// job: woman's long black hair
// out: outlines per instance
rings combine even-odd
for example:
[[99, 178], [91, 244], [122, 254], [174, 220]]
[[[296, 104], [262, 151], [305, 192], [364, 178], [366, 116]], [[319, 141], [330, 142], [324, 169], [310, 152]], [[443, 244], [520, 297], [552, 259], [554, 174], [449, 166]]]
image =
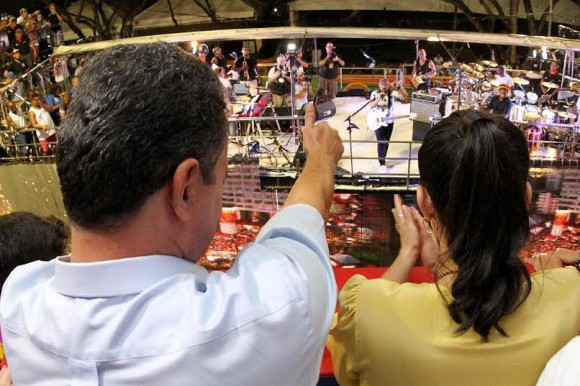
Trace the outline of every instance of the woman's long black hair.
[[477, 111], [458, 111], [442, 121], [429, 131], [419, 152], [419, 166], [422, 184], [430, 196], [435, 208], [439, 228], [448, 243], [448, 251], [443, 252], [459, 267], [451, 290], [452, 300], [448, 305], [449, 314], [459, 326], [455, 332], [461, 334], [472, 328], [486, 341], [493, 327], [503, 335], [507, 335], [500, 325], [502, 318], [514, 312], [530, 294], [531, 284], [529, 273], [518, 255], [529, 235], [526, 186], [529, 164], [527, 144], [522, 132], [509, 121], [501, 117]]

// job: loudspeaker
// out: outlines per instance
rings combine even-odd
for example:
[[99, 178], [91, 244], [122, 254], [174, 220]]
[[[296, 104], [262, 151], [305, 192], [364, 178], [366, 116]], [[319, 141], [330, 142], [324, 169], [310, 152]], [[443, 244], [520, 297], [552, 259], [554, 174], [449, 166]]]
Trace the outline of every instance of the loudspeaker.
[[426, 123], [430, 123], [430, 118], [438, 113], [439, 113], [439, 102], [434, 102], [417, 99], [412, 99], [411, 101], [410, 112], [416, 114], [415, 121]]
[[315, 106], [316, 110], [316, 117], [317, 119], [321, 119], [328, 118], [334, 116], [336, 112], [336, 108], [333, 102], [332, 101], [328, 101], [317, 105]]

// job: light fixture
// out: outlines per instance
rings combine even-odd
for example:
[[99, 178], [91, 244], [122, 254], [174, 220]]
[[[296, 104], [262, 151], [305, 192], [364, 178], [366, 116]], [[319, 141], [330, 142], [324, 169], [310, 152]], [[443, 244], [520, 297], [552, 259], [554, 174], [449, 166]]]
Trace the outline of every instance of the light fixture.
[[535, 49], [533, 49], [532, 54], [533, 58], [535, 59], [537, 56], [537, 50]]
[[197, 53], [197, 48], [198, 44], [197, 41], [192, 41], [191, 43], [192, 49], [192, 53], [195, 54]]
[[429, 37], [428, 36], [427, 41], [433, 42], [437, 42], [441, 40], [437, 37]]
[[290, 55], [295, 55], [296, 53], [296, 44], [292, 42], [291, 42], [287, 44], [287, 54]]

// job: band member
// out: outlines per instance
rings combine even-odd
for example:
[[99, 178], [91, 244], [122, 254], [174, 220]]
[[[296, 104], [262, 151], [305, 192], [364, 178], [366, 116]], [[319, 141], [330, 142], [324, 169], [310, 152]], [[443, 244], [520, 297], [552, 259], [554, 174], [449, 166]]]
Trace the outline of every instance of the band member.
[[331, 41], [326, 44], [326, 52], [319, 62], [320, 68], [319, 74], [320, 76], [319, 90], [320, 88], [325, 102], [333, 99], [336, 97], [336, 84], [339, 66], [344, 66], [345, 62], [341, 59], [335, 51], [335, 47]]
[[[367, 117], [367, 122], [370, 130], [374, 130], [377, 141], [390, 141], [394, 126], [394, 102], [393, 87], [388, 80], [383, 78], [379, 82], [379, 89], [371, 93], [371, 100], [369, 104], [370, 110]], [[389, 142], [377, 143], [377, 148], [380, 171], [385, 171], [388, 166], [385, 159], [389, 146]]]
[[[547, 95], [549, 99], [553, 99], [557, 94], [559, 90], [562, 79], [562, 75], [558, 73], [559, 67], [559, 63], [553, 60], [550, 64], [550, 68], [549, 71], [545, 72], [543, 76], [540, 84], [543, 94]], [[557, 86], [548, 88], [542, 84], [546, 82], [552, 83]]]
[[[512, 105], [511, 100], [507, 96], [510, 91], [510, 87], [505, 84], [501, 84], [499, 87], [499, 94], [493, 96], [487, 104], [486, 108], [492, 113], [501, 115], [508, 119], [510, 112]], [[481, 103], [485, 105], [485, 100]]]
[[295, 109], [295, 115], [304, 115], [304, 108], [308, 102], [309, 98], [313, 97], [313, 91], [310, 83], [306, 81], [306, 77], [302, 68], [297, 69], [297, 75], [295, 83], [294, 103]]
[[224, 69], [225, 70], [227, 69], [227, 65], [225, 56], [223, 54], [221, 46], [217, 46], [212, 49], [213, 56], [211, 60], [212, 67], [220, 67]]
[[417, 52], [418, 58], [414, 63], [412, 75], [412, 81], [413, 87], [417, 90], [423, 90], [427, 91], [430, 87], [430, 78], [436, 74], [436, 69], [435, 65], [432, 60], [427, 59], [427, 55], [425, 49], [419, 49], [418, 54]]
[[513, 91], [514, 85], [513, 81], [510, 75], [508, 75], [505, 71], [505, 65], [501, 65], [497, 67], [497, 74], [495, 75], [495, 79], [500, 83], [498, 84], [503, 84], [507, 85], [510, 89], [510, 91]]
[[197, 56], [202, 62], [207, 63], [207, 55], [209, 51], [209, 49], [207, 45], [203, 43], [202, 43], [198, 45], [196, 51]]
[[284, 107], [288, 105], [291, 89], [291, 82], [292, 80], [289, 69], [287, 64], [286, 57], [283, 53], [280, 53], [277, 58], [277, 66], [270, 68], [268, 75], [268, 87], [266, 87], [272, 91], [272, 107]]
[[245, 46], [242, 49], [242, 56], [236, 59], [234, 65], [233, 70], [237, 71], [240, 75], [239, 80], [249, 82], [251, 86], [257, 87], [259, 82], [259, 74], [257, 68], [257, 61], [251, 56], [249, 47]]

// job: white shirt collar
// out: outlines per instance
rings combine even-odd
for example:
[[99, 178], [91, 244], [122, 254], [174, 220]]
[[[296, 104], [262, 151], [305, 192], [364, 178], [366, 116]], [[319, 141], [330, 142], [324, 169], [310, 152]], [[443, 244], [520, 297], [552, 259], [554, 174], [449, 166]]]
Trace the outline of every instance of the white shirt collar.
[[108, 261], [89, 263], [71, 263], [69, 255], [56, 258], [54, 282], [55, 290], [63, 295], [77, 297], [105, 297], [136, 294], [169, 277], [181, 274], [193, 275], [197, 277], [196, 282], [200, 282], [200, 290], [205, 291], [205, 283], [208, 273], [204, 268], [188, 260], [173, 256], [157, 255], [134, 257]]

